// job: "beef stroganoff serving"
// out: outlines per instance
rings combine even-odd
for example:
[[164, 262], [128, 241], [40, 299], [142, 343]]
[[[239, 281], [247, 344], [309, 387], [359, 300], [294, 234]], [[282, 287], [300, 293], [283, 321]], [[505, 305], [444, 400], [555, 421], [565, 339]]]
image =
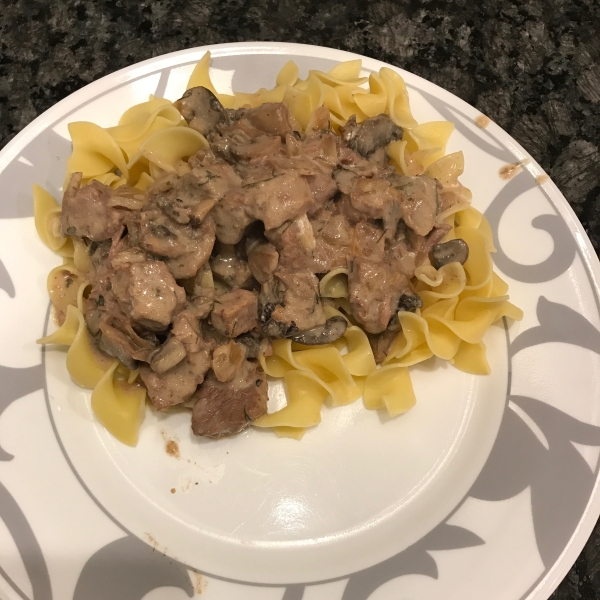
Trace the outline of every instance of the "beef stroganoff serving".
[[[68, 161], [62, 206], [40, 186], [34, 186], [35, 223], [40, 238], [64, 259], [48, 276], [48, 288], [59, 329], [38, 342], [68, 346], [66, 367], [75, 383], [92, 389], [92, 408], [99, 421], [120, 441], [135, 446], [147, 399], [157, 409], [190, 408], [193, 434], [211, 437], [237, 433], [250, 425], [272, 428], [279, 436], [298, 437], [320, 421], [323, 402], [337, 407], [363, 398], [365, 407], [398, 415], [415, 405], [408, 367], [436, 356], [471, 374], [489, 374], [482, 337], [491, 324], [503, 317], [520, 320], [522, 312], [508, 301], [507, 286], [492, 270], [492, 234], [485, 218], [471, 206], [471, 193], [457, 180], [463, 171], [463, 153], [444, 154], [453, 125], [445, 121], [418, 124], [412, 116], [404, 80], [387, 67], [362, 79], [360, 60], [341, 63], [327, 73], [312, 70], [304, 81], [291, 61], [278, 74], [275, 89], [222, 95], [212, 86], [208, 52], [193, 71], [186, 92], [175, 103], [156, 97], [126, 110], [117, 126], [105, 129], [87, 121], [69, 124], [74, 151]], [[286, 380], [287, 407], [267, 414], [268, 376]]]

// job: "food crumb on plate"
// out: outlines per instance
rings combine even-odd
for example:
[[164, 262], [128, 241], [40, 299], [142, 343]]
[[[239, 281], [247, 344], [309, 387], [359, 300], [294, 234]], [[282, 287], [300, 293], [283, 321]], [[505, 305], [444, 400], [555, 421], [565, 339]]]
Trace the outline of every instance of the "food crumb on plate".
[[476, 125], [480, 128], [487, 128], [491, 122], [491, 120], [485, 115], [479, 115], [475, 120]]
[[171, 440], [166, 441], [165, 449], [166, 449], [167, 454], [175, 458], [180, 458], [180, 451], [178, 443], [174, 440], [170, 439]]
[[207, 581], [200, 573], [195, 572], [193, 573], [194, 579], [194, 590], [196, 595], [202, 594], [205, 589], [207, 585]]
[[145, 531], [144, 537], [145, 535], [146, 541], [147, 543], [152, 546], [154, 552], [154, 549], [164, 555], [167, 553], [167, 547], [160, 547], [159, 543], [150, 533], [146, 532]]
[[549, 176], [545, 174], [541, 174], [536, 177], [536, 183], [537, 181], [538, 185], [542, 185], [548, 181], [549, 180]]
[[525, 159], [516, 163], [507, 164], [500, 168], [499, 174], [502, 179], [509, 180], [513, 178], [521, 169], [521, 168], [529, 163], [529, 159]]

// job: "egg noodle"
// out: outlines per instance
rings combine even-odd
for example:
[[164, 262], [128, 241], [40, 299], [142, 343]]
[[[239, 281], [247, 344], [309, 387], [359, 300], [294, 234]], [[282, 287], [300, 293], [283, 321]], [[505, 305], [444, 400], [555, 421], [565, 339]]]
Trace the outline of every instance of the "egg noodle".
[[[392, 165], [403, 175], [425, 174], [442, 184], [440, 220], [452, 226], [444, 241], [460, 237], [469, 245], [469, 256], [464, 265], [454, 262], [437, 269], [428, 264], [417, 268], [413, 284], [424, 305], [415, 312], [398, 312], [401, 329], [382, 365], [378, 368], [366, 333], [346, 315], [348, 292], [347, 269], [335, 269], [321, 278], [320, 295], [333, 299], [338, 309], [326, 305], [326, 317], [341, 315], [349, 322], [344, 336], [331, 345], [303, 346], [286, 339], [275, 339], [272, 344], [272, 354], [258, 356], [266, 375], [285, 380], [288, 406], [254, 420], [253, 426], [271, 428], [279, 436], [301, 438], [307, 429], [320, 423], [322, 405], [339, 406], [352, 403], [362, 396], [366, 409], [384, 409], [393, 417], [413, 407], [416, 401], [408, 367], [437, 356], [465, 372], [480, 375], [491, 373], [482, 339], [489, 326], [503, 317], [520, 320], [523, 312], [508, 301], [507, 284], [494, 272], [490, 253], [494, 251], [491, 228], [481, 213], [470, 206], [471, 194], [458, 180], [464, 167], [462, 151], [445, 156], [445, 148], [454, 126], [447, 120], [418, 124], [412, 116], [406, 86], [401, 76], [389, 67], [361, 78], [361, 60], [342, 62], [328, 72], [310, 71], [306, 80], [299, 79], [298, 67], [290, 60], [277, 75], [275, 88], [254, 93], [219, 94], [209, 76], [210, 53], [205, 54], [193, 71], [186, 89], [202, 85], [214, 93], [225, 108], [255, 107], [266, 102], [284, 102], [303, 129], [310, 129], [315, 108], [328, 106], [333, 129], [338, 131], [353, 114], [358, 123], [383, 112], [405, 131], [401, 140], [390, 143], [387, 149]], [[37, 342], [67, 346], [66, 367], [75, 384], [93, 389], [91, 403], [95, 416], [119, 441], [135, 446], [145, 409], [146, 390], [137, 380], [138, 372], [127, 369], [116, 360], [100, 354], [92, 344], [82, 311], [83, 297], [89, 287], [85, 276], [92, 267], [85, 243], [76, 237], [62, 237], [60, 225], [61, 207], [49, 193], [35, 184], [33, 190], [35, 225], [42, 242], [63, 257], [63, 264], [49, 272], [47, 286], [61, 328]], [[165, 174], [182, 174], [191, 171], [186, 159], [209, 145], [202, 135], [189, 127], [171, 101], [151, 96], [148, 101], [127, 109], [116, 127], [104, 128], [89, 122], [75, 122], [68, 125], [74, 149], [67, 163], [67, 181], [73, 172], [82, 172], [82, 186], [95, 179], [116, 190], [126, 184], [142, 191]], [[116, 197], [126, 207], [134, 207], [140, 199], [130, 192]]]

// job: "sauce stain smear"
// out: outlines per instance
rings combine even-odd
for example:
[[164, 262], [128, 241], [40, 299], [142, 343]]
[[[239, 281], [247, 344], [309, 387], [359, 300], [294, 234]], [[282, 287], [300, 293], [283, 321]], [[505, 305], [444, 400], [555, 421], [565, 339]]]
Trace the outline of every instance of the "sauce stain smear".
[[516, 163], [508, 164], [501, 167], [499, 171], [499, 175], [502, 179], [507, 180], [511, 179], [520, 171], [522, 167], [526, 165], [530, 162], [529, 159], [525, 159]]
[[207, 582], [204, 579], [199, 573], [194, 572], [194, 576], [195, 580], [194, 590], [196, 595], [201, 595], [206, 587]]
[[545, 174], [543, 174], [536, 177], [536, 183], [537, 181], [538, 185], [542, 185], [548, 181], [549, 180], [549, 176]]
[[166, 443], [166, 453], [175, 458], [180, 458], [180, 452], [179, 447], [176, 441], [174, 440], [168, 440]]
[[491, 121], [488, 117], [484, 115], [479, 115], [475, 120], [476, 125], [480, 128], [487, 128], [491, 122]]

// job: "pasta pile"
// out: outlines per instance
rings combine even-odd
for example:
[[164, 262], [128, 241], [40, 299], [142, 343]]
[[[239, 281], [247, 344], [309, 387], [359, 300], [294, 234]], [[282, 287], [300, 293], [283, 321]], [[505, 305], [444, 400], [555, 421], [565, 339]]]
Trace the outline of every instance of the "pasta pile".
[[[298, 67], [290, 60], [278, 74], [275, 88], [254, 93], [218, 94], [209, 77], [210, 53], [206, 53], [192, 72], [187, 88], [202, 86], [212, 91], [226, 108], [254, 107], [266, 102], [284, 102], [303, 129], [310, 129], [313, 113], [320, 105], [329, 107], [333, 127], [339, 130], [353, 114], [359, 122], [385, 112], [405, 131], [402, 139], [388, 145], [388, 154], [395, 169], [405, 175], [426, 174], [442, 183], [440, 218], [452, 227], [444, 241], [462, 237], [471, 249], [466, 264], [450, 263], [437, 270], [428, 264], [417, 269], [413, 283], [424, 304], [415, 313], [399, 311], [400, 330], [382, 366], [377, 367], [366, 333], [348, 318], [344, 310], [348, 296], [347, 269], [332, 270], [320, 282], [321, 296], [334, 299], [337, 308], [326, 306], [326, 317], [340, 315], [349, 321], [344, 336], [334, 344], [310, 347], [296, 344], [288, 339], [273, 340], [271, 355], [258, 357], [266, 374], [286, 381], [287, 407], [253, 421], [254, 426], [272, 428], [278, 436], [300, 439], [308, 428], [320, 423], [323, 403], [341, 407], [362, 397], [366, 409], [384, 409], [393, 417], [413, 407], [416, 402], [408, 367], [433, 357], [446, 360], [462, 371], [474, 374], [490, 373], [482, 339], [489, 326], [503, 317], [522, 319], [522, 311], [509, 302], [506, 284], [494, 273], [490, 253], [494, 251], [490, 226], [480, 212], [470, 206], [471, 194], [458, 180], [464, 169], [462, 152], [444, 155], [454, 124], [444, 121], [418, 124], [412, 116], [405, 83], [395, 71], [385, 68], [367, 78], [361, 77], [361, 60], [343, 62], [327, 73], [311, 70], [306, 80], [299, 79]], [[92, 389], [92, 408], [99, 421], [120, 441], [135, 446], [144, 414], [145, 390], [137, 381], [137, 373], [98, 353], [92, 345], [82, 312], [82, 301], [88, 287], [85, 274], [91, 267], [85, 243], [77, 238], [61, 237], [59, 203], [38, 185], [33, 188], [35, 223], [39, 236], [49, 248], [63, 256], [63, 264], [50, 271], [47, 287], [61, 327], [38, 343], [68, 346], [66, 367], [76, 384]], [[67, 180], [73, 172], [83, 172], [82, 186], [95, 179], [113, 188], [123, 206], [135, 207], [141, 200], [134, 189], [143, 190], [167, 173], [183, 174], [190, 171], [187, 159], [209, 145], [204, 136], [189, 127], [169, 100], [151, 97], [148, 101], [129, 108], [116, 126], [106, 129], [85, 121], [68, 125], [74, 148], [67, 165]]]

